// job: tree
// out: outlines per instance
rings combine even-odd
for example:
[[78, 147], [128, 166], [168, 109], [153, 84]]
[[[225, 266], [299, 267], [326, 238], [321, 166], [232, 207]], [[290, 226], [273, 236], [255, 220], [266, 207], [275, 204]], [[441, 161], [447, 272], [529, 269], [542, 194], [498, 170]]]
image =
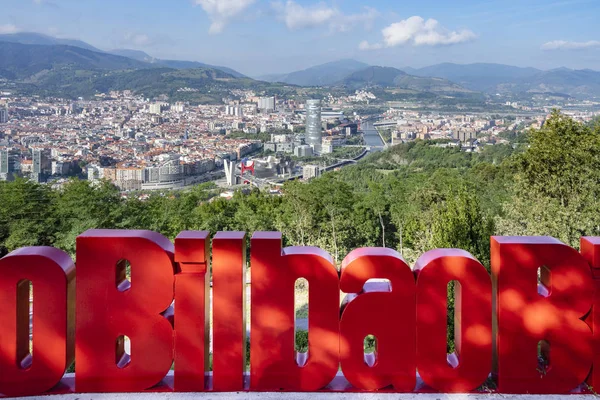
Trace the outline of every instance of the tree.
[[502, 234], [523, 235], [551, 235], [578, 249], [580, 237], [586, 235], [594, 236], [600, 234], [600, 184], [600, 127], [593, 129], [555, 111], [542, 129], [530, 131], [530, 147], [516, 158], [514, 163], [515, 173], [510, 201], [506, 202], [503, 208], [503, 214], [497, 218], [498, 232]]
[[381, 243], [382, 247], [386, 247], [386, 227], [389, 216], [389, 203], [386, 196], [386, 192], [382, 184], [378, 183], [371, 183], [369, 193], [367, 194], [365, 199], [367, 204], [377, 217], [381, 228]]
[[120, 193], [116, 187], [107, 181], [102, 181], [98, 186], [87, 181], [72, 179], [58, 192], [52, 210], [58, 222], [58, 231], [56, 235], [56, 246], [74, 255], [75, 251], [75, 238], [88, 229], [114, 228], [115, 224], [114, 217], [121, 205]]
[[591, 191], [595, 193], [599, 191], [598, 184], [600, 180], [600, 132], [561, 114], [555, 110], [542, 129], [530, 132], [530, 147], [517, 159], [518, 173], [523, 179], [522, 183], [528, 186], [528, 190], [532, 190], [545, 196], [551, 197], [559, 200], [561, 205], [566, 206], [573, 195], [579, 195]]
[[450, 196], [443, 204], [435, 208], [433, 220], [431, 248], [456, 248], [465, 250], [471, 253], [481, 262], [489, 267], [490, 253], [490, 238], [494, 233], [494, 227], [493, 220], [485, 216], [480, 207], [477, 197], [461, 188], [454, 196]]
[[46, 186], [42, 186], [23, 179], [18, 179], [13, 182], [0, 182], [0, 256], [3, 256], [9, 252], [18, 248], [28, 246], [47, 246], [53, 243], [56, 230], [56, 220], [53, 215], [52, 205], [55, 194]]

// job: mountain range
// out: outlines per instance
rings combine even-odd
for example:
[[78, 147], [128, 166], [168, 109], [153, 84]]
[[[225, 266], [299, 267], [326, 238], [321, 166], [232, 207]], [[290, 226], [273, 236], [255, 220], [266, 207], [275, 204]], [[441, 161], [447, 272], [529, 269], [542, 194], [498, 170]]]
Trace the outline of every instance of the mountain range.
[[[35, 33], [0, 34], [0, 78], [7, 80], [17, 80], [21, 83], [45, 86], [49, 81], [59, 83], [58, 77], [66, 80], [62, 87], [68, 86], [69, 82], [98, 79], [108, 70], [113, 79], [120, 73], [157, 69], [166, 75], [165, 80], [181, 82], [173, 77], [176, 70], [201, 70], [197, 73], [182, 73], [188, 83], [193, 84], [194, 76], [201, 76], [203, 84], [222, 81], [233, 82], [236, 78], [245, 85], [254, 84], [264, 86], [266, 82], [307, 87], [335, 87], [353, 90], [368, 87], [394, 88], [416, 92], [433, 93], [471, 93], [476, 92], [492, 94], [498, 93], [515, 95], [549, 93], [586, 98], [600, 97], [600, 72], [589, 70], [574, 70], [562, 68], [545, 71], [533, 68], [524, 68], [498, 64], [460, 64], [444, 63], [417, 69], [408, 67], [398, 68], [371, 66], [362, 62], [349, 59], [336, 61], [289, 73], [263, 76], [253, 80], [228, 67], [216, 66], [194, 61], [168, 60], [158, 59], [140, 50], [120, 49], [105, 51], [78, 40], [62, 39]], [[156, 72], [138, 72], [137, 76], [156, 76]]]
[[117, 49], [109, 51], [110, 54], [117, 55], [148, 63], [175, 69], [184, 69], [207, 68], [216, 69], [231, 75], [237, 78], [242, 78], [246, 76], [230, 68], [221, 66], [215, 66], [199, 62], [191, 61], [169, 60], [158, 59], [153, 57], [142, 51], [126, 49]]
[[101, 53], [74, 46], [64, 45], [52, 45], [24, 44], [4, 42], [0, 42], [0, 77], [8, 80], [23, 79], [34, 79], [36, 75], [54, 70], [62, 70], [69, 68], [80, 70], [115, 70], [142, 69], [151, 67], [150, 65], [133, 59], [105, 53]]
[[76, 98], [93, 96], [99, 93], [107, 93], [114, 90], [131, 90], [150, 98], [166, 95], [172, 99], [203, 104], [212, 104], [221, 103], [231, 89], [239, 88], [250, 89], [278, 89], [281, 85], [255, 81], [240, 74], [235, 76], [214, 67], [176, 68], [166, 67], [159, 63], [148, 62], [106, 52], [93, 51], [86, 48], [63, 44], [26, 44], [0, 41], [0, 86], [11, 91], [16, 90], [23, 94]]
[[441, 93], [445, 92], [450, 93], [470, 92], [470, 91], [446, 79], [434, 77], [422, 77], [409, 74], [397, 68], [373, 66], [354, 72], [336, 83], [336, 85], [342, 85], [352, 89], [359, 89], [368, 86], [376, 86], [392, 88], [400, 88], [418, 92]]
[[80, 40], [66, 39], [61, 39], [38, 33], [30, 32], [19, 32], [21, 33], [5, 34], [0, 34], [0, 41], [5, 42], [34, 45], [64, 45], [82, 48], [88, 50], [97, 52], [101, 52], [103, 51], [87, 43]]
[[[554, 69], [546, 71], [534, 68], [525, 68], [499, 64], [480, 63], [470, 64], [461, 64], [443, 63], [418, 69], [407, 67], [398, 69], [387, 67], [366, 67], [359, 68], [361, 63], [351, 60], [325, 64], [292, 73], [260, 77], [265, 80], [299, 84], [303, 86], [340, 85], [357, 88], [362, 84], [409, 88], [427, 91], [439, 89], [450, 91], [472, 91], [493, 94], [527, 94], [546, 93], [561, 94], [578, 97], [600, 97], [600, 72], [591, 70], [575, 70], [564, 68]], [[354, 71], [348, 72], [348, 68], [340, 64], [348, 63]], [[345, 74], [341, 80], [337, 78]]]
[[198, 62], [190, 61], [168, 60], [163, 60], [155, 58], [142, 51], [125, 49], [118, 49], [107, 51], [101, 50], [89, 44], [79, 40], [64, 39], [56, 38], [38, 33], [24, 32], [23, 33], [5, 34], [0, 34], [0, 42], [16, 43], [26, 45], [37, 45], [54, 46], [58, 45], [69, 46], [87, 50], [99, 53], [109, 54], [124, 57], [156, 66], [178, 69], [209, 68], [220, 70], [233, 76], [241, 78], [246, 76], [230, 68], [219, 66], [214, 66]]
[[353, 73], [371, 67], [368, 64], [358, 61], [350, 59], [345, 59], [324, 64], [312, 67], [307, 69], [286, 74], [277, 74], [261, 76], [257, 77], [257, 79], [269, 82], [278, 82], [302, 86], [327, 86], [335, 84], [341, 81]]
[[523, 68], [505, 65], [481, 63], [463, 65], [459, 64], [443, 63], [418, 69], [407, 67], [401, 69], [406, 72], [417, 76], [430, 77], [439, 77], [450, 80], [456, 83], [464, 86], [472, 90], [481, 91], [488, 91], [503, 83], [510, 82], [521, 79], [528, 79], [538, 74], [543, 71], [533, 68]]
[[403, 68], [403, 70], [414, 75], [428, 77], [436, 76], [450, 80], [471, 90], [492, 93], [560, 93], [582, 97], [600, 97], [600, 72], [591, 70], [574, 70], [566, 68], [559, 68], [546, 71], [534, 68], [524, 68], [498, 64], [490, 64], [480, 63], [463, 65], [459, 64], [443, 63], [419, 69]]

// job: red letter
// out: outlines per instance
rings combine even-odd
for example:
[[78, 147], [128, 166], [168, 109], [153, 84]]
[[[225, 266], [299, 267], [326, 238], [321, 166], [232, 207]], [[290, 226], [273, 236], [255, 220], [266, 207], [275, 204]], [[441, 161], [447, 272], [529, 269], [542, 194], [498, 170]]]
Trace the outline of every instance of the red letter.
[[[417, 276], [417, 365], [419, 373], [425, 383], [440, 392], [467, 392], [475, 389], [485, 382], [491, 370], [492, 365], [492, 308], [491, 304], [492, 290], [490, 276], [483, 266], [469, 252], [453, 249], [440, 249], [427, 252], [419, 258], [414, 269]], [[447, 302], [448, 284], [453, 281], [459, 282], [455, 287], [455, 354], [447, 356]]]
[[[76, 387], [79, 392], [131, 392], [145, 390], [159, 383], [169, 371], [173, 361], [173, 330], [169, 321], [161, 315], [172, 304], [174, 283], [173, 254], [173, 244], [159, 234], [146, 231], [124, 231], [92, 230], [77, 238], [77, 275]], [[124, 278], [124, 260], [130, 261], [132, 278], [131, 286]], [[123, 336], [128, 336], [131, 341], [131, 359], [123, 350]]]
[[240, 391], [244, 389], [244, 376], [246, 360], [246, 314], [245, 299], [246, 287], [245, 283], [246, 263], [246, 236], [244, 232], [219, 232], [213, 239], [213, 387], [214, 391]]
[[[330, 256], [320, 249], [308, 247], [300, 247], [281, 249], [281, 233], [254, 233], [251, 249], [252, 299], [251, 320], [251, 389], [258, 391], [283, 390], [290, 391], [313, 391], [321, 389], [331, 382], [337, 373], [339, 360], [339, 282], [337, 271]], [[297, 361], [294, 357], [295, 349], [295, 340], [294, 285], [298, 278], [305, 278], [309, 283], [309, 347], [308, 360], [304, 360], [304, 355], [300, 354]]]
[[199, 392], [205, 390], [205, 373], [209, 364], [209, 317], [209, 286], [207, 257], [209, 253], [209, 232], [203, 232], [189, 231], [180, 233], [175, 241], [175, 260], [178, 264], [179, 270], [175, 277], [175, 360], [174, 389], [179, 392]]
[[[502, 393], [564, 394], [574, 389], [586, 379], [592, 364], [592, 335], [589, 327], [581, 320], [591, 308], [594, 290], [590, 269], [584, 258], [575, 250], [552, 238], [546, 237], [493, 237], [492, 242], [492, 272], [496, 293], [495, 309], [498, 324], [497, 353], [498, 390]], [[543, 363], [539, 362], [537, 347], [541, 348]], [[542, 285], [538, 288], [538, 271], [540, 272]]]
[[595, 289], [594, 299], [592, 309], [586, 321], [591, 328], [593, 333], [593, 364], [592, 371], [587, 380], [588, 385], [597, 391], [600, 384], [600, 237], [585, 237], [581, 239], [581, 253], [590, 265], [594, 281]]
[[[60, 382], [67, 367], [73, 362], [74, 352], [74, 311], [75, 267], [70, 257], [62, 251], [47, 247], [28, 247], [13, 252], [0, 260], [0, 302], [4, 310], [0, 315], [0, 393], [6, 396], [25, 396], [38, 395], [51, 389]], [[33, 307], [32, 334], [33, 348], [30, 353], [30, 282], [33, 288]]]
[[[342, 291], [357, 294], [346, 296], [340, 324], [340, 359], [344, 375], [351, 384], [358, 389], [374, 391], [393, 385], [396, 391], [409, 392], [414, 390], [416, 383], [416, 359], [415, 348], [416, 344], [415, 315], [415, 280], [412, 272], [399, 253], [388, 249], [374, 249], [366, 248], [353, 251], [345, 259], [342, 265], [340, 285]], [[376, 352], [372, 360], [364, 356], [364, 338], [369, 335], [374, 335], [377, 341]], [[371, 283], [365, 284], [370, 279], [389, 279], [391, 286], [385, 283], [382, 290], [381, 284]]]

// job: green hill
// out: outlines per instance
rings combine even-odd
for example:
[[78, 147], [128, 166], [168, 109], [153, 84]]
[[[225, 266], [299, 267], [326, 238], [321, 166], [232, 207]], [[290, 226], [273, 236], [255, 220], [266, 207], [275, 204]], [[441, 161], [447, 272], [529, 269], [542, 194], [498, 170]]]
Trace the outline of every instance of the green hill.
[[36, 81], [36, 75], [51, 71], [68, 70], [118, 70], [151, 68], [151, 65], [125, 57], [91, 51], [78, 47], [62, 45], [28, 45], [6, 42], [0, 42], [0, 77], [12, 80], [21, 80], [26, 79]]
[[345, 77], [354, 72], [358, 71], [367, 67], [369, 65], [355, 60], [348, 59], [346, 60], [341, 60], [320, 65], [287, 74], [265, 75], [256, 79], [272, 82], [280, 82], [302, 86], [326, 86], [334, 84], [338, 82]]
[[243, 88], [265, 90], [280, 90], [284, 85], [255, 81], [250, 78], [235, 76], [215, 67], [192, 67], [197, 64], [190, 64], [180, 68], [170, 68], [158, 63], [151, 63], [109, 53], [91, 51], [79, 47], [62, 45], [32, 45], [8, 42], [0, 42], [0, 87], [26, 95], [58, 96], [67, 98], [88, 97], [116, 90], [130, 90], [148, 97], [165, 95], [174, 100], [189, 101], [195, 103], [208, 104], [221, 103], [223, 97], [229, 96], [229, 90], [235, 88]]
[[398, 88], [421, 92], [439, 93], [450, 92], [470, 92], [470, 91], [454, 83], [442, 78], [421, 77], [410, 75], [396, 68], [373, 66], [353, 73], [348, 76], [338, 84], [352, 88], [359, 88], [375, 86], [393, 88]]
[[524, 68], [498, 64], [488, 64], [480, 63], [463, 65], [459, 64], [445, 63], [419, 69], [404, 69], [412, 74], [425, 77], [438, 77], [451, 80], [469, 89], [491, 93], [553, 93], [585, 98], [600, 96], [600, 72], [591, 70], [576, 70], [565, 68], [561, 68], [545, 71], [533, 68]]

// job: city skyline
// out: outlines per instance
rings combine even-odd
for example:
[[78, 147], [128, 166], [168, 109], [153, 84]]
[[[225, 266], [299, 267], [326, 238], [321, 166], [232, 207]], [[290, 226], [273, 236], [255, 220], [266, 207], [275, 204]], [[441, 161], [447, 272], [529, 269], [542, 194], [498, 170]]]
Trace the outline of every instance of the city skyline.
[[600, 36], [593, 17], [600, 11], [600, 3], [590, 0], [528, 1], [526, 5], [516, 1], [486, 1], [460, 0], [448, 4], [440, 0], [428, 0], [399, 4], [382, 1], [359, 2], [355, 0], [331, 1], [193, 0], [180, 0], [172, 2], [140, 1], [117, 2], [113, 0], [80, 2], [68, 0], [4, 0], [4, 14], [0, 18], [0, 33], [37, 32], [57, 37], [82, 40], [103, 50], [123, 48], [141, 50], [157, 58], [197, 61], [230, 67], [250, 76], [289, 72], [340, 59], [353, 58], [370, 64], [398, 67], [420, 67], [443, 62], [467, 63], [486, 62], [550, 69], [560, 67], [600, 70]]

